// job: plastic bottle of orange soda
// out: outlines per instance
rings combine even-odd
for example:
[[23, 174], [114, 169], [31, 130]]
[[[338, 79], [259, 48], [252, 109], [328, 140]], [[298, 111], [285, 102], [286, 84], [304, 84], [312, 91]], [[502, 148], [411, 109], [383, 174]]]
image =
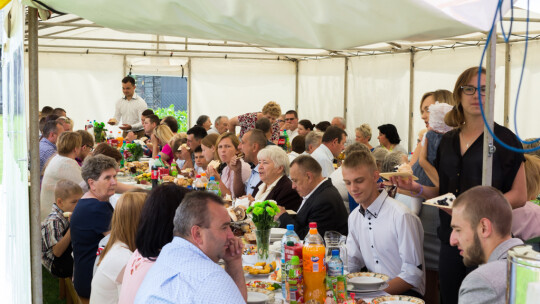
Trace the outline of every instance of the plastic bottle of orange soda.
[[318, 234], [317, 225], [314, 221], [309, 224], [310, 230], [304, 240], [303, 255], [304, 289], [304, 301], [313, 300], [317, 301], [322, 304], [325, 300], [325, 286], [324, 282], [326, 274], [326, 269], [324, 261], [325, 253], [325, 248], [323, 238]]

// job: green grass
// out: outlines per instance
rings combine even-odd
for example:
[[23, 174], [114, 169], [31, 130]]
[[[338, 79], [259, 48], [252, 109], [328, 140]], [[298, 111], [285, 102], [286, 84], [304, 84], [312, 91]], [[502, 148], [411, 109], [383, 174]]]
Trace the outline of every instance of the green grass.
[[42, 267], [42, 277], [43, 283], [42, 281], [43, 291], [43, 304], [64, 304], [67, 302], [64, 300], [60, 300], [59, 295], [59, 283], [58, 278], [53, 277], [48, 270]]

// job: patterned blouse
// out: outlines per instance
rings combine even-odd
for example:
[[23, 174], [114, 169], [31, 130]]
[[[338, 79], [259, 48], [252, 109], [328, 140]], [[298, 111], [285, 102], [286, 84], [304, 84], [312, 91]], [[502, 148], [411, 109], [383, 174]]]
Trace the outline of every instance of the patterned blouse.
[[[248, 113], [240, 115], [238, 117], [239, 124], [241, 128], [239, 134], [240, 138], [248, 131], [254, 128], [255, 128], [255, 124], [257, 120], [257, 118], [258, 112], [251, 112], [253, 113]], [[274, 141], [279, 139], [280, 132], [279, 125], [276, 121], [272, 126], [272, 131], [273, 131], [271, 139], [271, 141]]]

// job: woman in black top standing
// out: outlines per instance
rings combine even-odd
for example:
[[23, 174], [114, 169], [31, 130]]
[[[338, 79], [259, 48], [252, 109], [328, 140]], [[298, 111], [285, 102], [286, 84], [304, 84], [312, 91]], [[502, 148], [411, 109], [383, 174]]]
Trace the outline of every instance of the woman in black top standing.
[[[482, 107], [485, 101], [485, 86], [486, 72], [483, 68], [481, 72], [480, 87], [478, 89], [478, 66], [465, 70], [458, 78], [454, 87], [453, 96], [457, 106], [445, 116], [445, 123], [456, 128], [444, 135], [439, 146], [436, 159], [434, 164], [439, 176], [439, 187], [426, 187], [410, 180], [394, 179], [395, 183], [400, 187], [422, 196], [427, 199], [448, 193], [453, 193], [456, 197], [467, 190], [482, 183], [483, 136], [484, 124], [481, 113], [478, 93], [482, 94]], [[451, 218], [451, 211], [439, 210], [440, 224], [438, 235], [441, 242], [439, 261], [440, 295], [442, 303], [458, 303], [459, 286], [469, 271], [463, 263], [463, 259], [458, 249], [449, 245], [449, 240], [452, 230], [450, 226]], [[503, 192], [513, 209], [523, 206], [526, 201], [526, 187], [523, 154], [510, 151], [504, 148], [495, 142], [496, 151], [493, 157], [492, 186]], [[497, 137], [510, 146], [521, 148], [521, 144], [513, 133], [505, 127], [495, 124], [494, 132]]]

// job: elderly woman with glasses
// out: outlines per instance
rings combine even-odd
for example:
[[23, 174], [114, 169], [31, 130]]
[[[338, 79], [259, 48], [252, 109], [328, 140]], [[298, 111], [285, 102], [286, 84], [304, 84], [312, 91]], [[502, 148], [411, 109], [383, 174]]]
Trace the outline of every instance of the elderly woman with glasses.
[[259, 173], [261, 181], [254, 190], [250, 200], [255, 201], [274, 200], [279, 205], [288, 210], [292, 210], [296, 211], [302, 202], [302, 198], [298, 194], [292, 187], [292, 181], [288, 178], [289, 172], [289, 158], [283, 149], [277, 146], [268, 146], [259, 152], [257, 156], [259, 164]]

